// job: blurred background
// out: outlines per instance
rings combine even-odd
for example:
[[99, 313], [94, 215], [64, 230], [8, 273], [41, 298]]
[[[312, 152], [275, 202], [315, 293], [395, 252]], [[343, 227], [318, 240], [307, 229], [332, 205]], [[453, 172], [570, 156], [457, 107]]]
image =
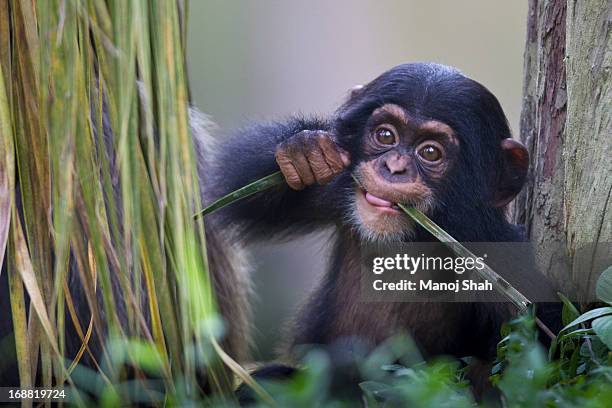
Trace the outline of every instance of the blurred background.
[[[296, 112], [325, 114], [334, 110], [343, 100], [352, 86], [367, 82], [394, 65], [412, 61], [432, 61], [455, 66], [490, 89], [499, 99], [514, 132], [518, 131], [521, 101], [523, 53], [526, 32], [527, 2], [514, 1], [466, 0], [460, 1], [370, 0], [261, 0], [255, 1], [225, 0], [191, 0], [187, 55], [192, 96], [197, 107], [211, 116], [224, 132], [252, 120], [280, 118]], [[283, 327], [317, 282], [326, 262], [329, 231], [279, 244], [260, 243], [252, 247], [253, 278], [255, 285], [255, 359], [271, 359], [281, 340]]]

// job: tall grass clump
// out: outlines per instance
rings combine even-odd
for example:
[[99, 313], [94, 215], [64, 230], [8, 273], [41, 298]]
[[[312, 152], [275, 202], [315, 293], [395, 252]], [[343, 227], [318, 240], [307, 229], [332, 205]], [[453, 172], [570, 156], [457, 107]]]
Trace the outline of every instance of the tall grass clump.
[[[230, 389], [231, 382], [219, 356], [226, 358], [215, 339], [217, 325], [214, 296], [208, 272], [203, 220], [191, 217], [201, 206], [193, 147], [188, 122], [188, 91], [184, 57], [185, 41], [186, 1], [62, 0], [2, 0], [0, 8], [0, 248], [10, 286], [10, 298], [21, 387], [31, 387], [36, 381], [46, 387], [87, 382], [90, 391], [111, 402], [121, 398], [121, 382], [128, 378], [124, 366], [133, 367], [132, 377], [156, 377], [168, 394], [190, 399], [198, 395], [203, 366], [212, 396]], [[81, 343], [73, 355], [67, 354], [66, 327], [77, 332]], [[76, 294], [74, 280], [68, 279], [71, 266], [81, 282]], [[112, 129], [112, 139], [104, 138], [103, 125]], [[100, 354], [91, 351], [93, 342], [100, 344]], [[91, 368], [81, 367], [85, 359]]]

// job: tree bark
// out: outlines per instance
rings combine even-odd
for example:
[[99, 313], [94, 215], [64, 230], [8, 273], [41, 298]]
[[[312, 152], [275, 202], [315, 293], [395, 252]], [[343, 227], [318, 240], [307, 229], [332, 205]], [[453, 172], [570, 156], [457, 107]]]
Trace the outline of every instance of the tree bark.
[[608, 0], [530, 0], [524, 69], [525, 73], [520, 138], [530, 151], [531, 171], [528, 184], [514, 203], [513, 215], [516, 222], [524, 224], [535, 248], [540, 269], [557, 283], [559, 290], [581, 301], [593, 300], [596, 278], [610, 260], [612, 237], [612, 133], [611, 126], [612, 110], [610, 85], [612, 7]]

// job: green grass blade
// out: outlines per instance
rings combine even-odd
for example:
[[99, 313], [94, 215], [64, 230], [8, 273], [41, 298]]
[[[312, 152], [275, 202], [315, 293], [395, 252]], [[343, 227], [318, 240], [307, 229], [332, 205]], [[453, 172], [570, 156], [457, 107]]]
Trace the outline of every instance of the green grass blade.
[[275, 186], [283, 184], [285, 180], [281, 172], [279, 171], [255, 181], [218, 199], [208, 206], [194, 215], [194, 218], [207, 215], [219, 209], [235, 202], [241, 200], [259, 192], [263, 191]]
[[14, 199], [13, 195], [14, 187], [14, 164], [12, 134], [10, 118], [10, 104], [4, 82], [4, 72], [0, 65], [0, 265], [4, 264], [4, 257], [6, 250], [9, 234], [9, 229], [12, 204]]
[[[18, 275], [17, 266], [14, 261], [14, 257], [9, 256], [7, 268], [11, 309], [14, 332], [15, 348], [19, 373], [19, 381], [22, 388], [27, 388], [33, 386], [32, 375], [32, 357], [28, 347], [27, 322], [23, 283]], [[9, 243], [9, 254], [16, 253], [15, 245], [11, 240]]]

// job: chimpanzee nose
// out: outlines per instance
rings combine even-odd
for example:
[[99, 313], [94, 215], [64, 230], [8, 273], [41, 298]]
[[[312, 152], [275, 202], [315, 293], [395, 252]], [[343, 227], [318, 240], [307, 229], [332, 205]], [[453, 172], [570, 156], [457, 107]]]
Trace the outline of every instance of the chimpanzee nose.
[[385, 164], [387, 168], [391, 174], [401, 174], [406, 172], [407, 166], [409, 161], [407, 156], [401, 155], [395, 152], [388, 156], [385, 160]]

